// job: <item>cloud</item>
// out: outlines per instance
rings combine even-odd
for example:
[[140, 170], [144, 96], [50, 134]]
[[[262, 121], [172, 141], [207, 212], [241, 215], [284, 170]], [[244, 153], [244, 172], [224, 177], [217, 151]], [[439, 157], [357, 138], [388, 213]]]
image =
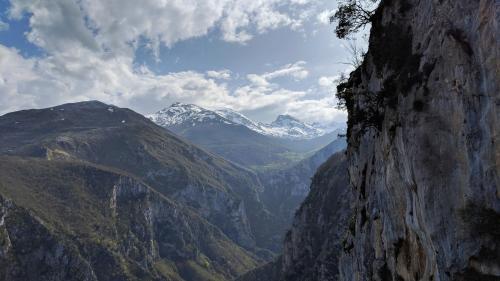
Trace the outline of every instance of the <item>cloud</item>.
[[244, 43], [252, 39], [255, 34], [261, 34], [273, 29], [284, 27], [296, 28], [302, 24], [302, 19], [297, 19], [290, 8], [285, 13], [281, 7], [299, 7], [306, 5], [309, 1], [287, 0], [188, 0], [182, 1], [148, 0], [53, 0], [49, 1], [29, 0], [18, 1], [10, 0], [9, 17], [13, 19], [19, 19], [26, 15], [30, 15], [30, 24], [31, 30], [28, 34], [28, 40], [50, 52], [69, 50], [77, 43], [90, 49], [97, 50], [101, 48], [109, 52], [129, 54], [140, 45], [141, 40], [145, 40], [147, 45], [157, 54], [161, 44], [170, 47], [180, 41], [205, 35], [214, 30], [219, 30], [224, 41]]
[[10, 26], [9, 25], [8, 23], [4, 22], [0, 19], [0, 32], [3, 31], [4, 31], [8, 30]]
[[221, 80], [230, 80], [231, 78], [231, 71], [226, 69], [225, 70], [215, 71], [207, 71], [206, 73], [208, 77]]
[[131, 60], [120, 58], [110, 58], [100, 57], [89, 51], [85, 53], [85, 60], [76, 61], [69, 63], [67, 59], [56, 56], [28, 59], [24, 58], [14, 49], [0, 45], [0, 102], [0, 112], [4, 113], [18, 109], [47, 107], [66, 102], [97, 99], [105, 102], [133, 108], [141, 112], [146, 113], [160, 106], [177, 100], [203, 104], [220, 103], [228, 94], [224, 85], [220, 85], [203, 74], [189, 71], [162, 75], [156, 75], [143, 66], [133, 69]]
[[309, 72], [305, 67], [306, 62], [302, 61], [299, 61], [294, 63], [285, 65], [278, 69], [273, 71], [264, 73], [259, 75], [260, 74], [248, 74], [247, 79], [253, 84], [257, 86], [266, 87], [271, 85], [270, 81], [277, 78], [282, 77], [290, 77], [297, 81], [307, 78], [309, 74]]
[[289, 76], [297, 80], [301, 80], [307, 77], [309, 73], [307, 69], [304, 67], [306, 63], [305, 61], [299, 61], [297, 62], [292, 64], [288, 64], [277, 70], [264, 74], [265, 79], [273, 79], [279, 77]]
[[335, 87], [336, 84], [340, 77], [338, 76], [323, 76], [319, 78], [318, 81], [319, 86], [326, 88], [330, 88]]
[[221, 18], [220, 23], [220, 28], [223, 35], [222, 37], [225, 41], [243, 43], [253, 38], [252, 31], [261, 34], [273, 29], [287, 26], [296, 29], [302, 25], [302, 20], [297, 15], [281, 11], [280, 8], [284, 6], [288, 6], [290, 12], [295, 7], [302, 7], [310, 2], [306, 0], [234, 0], [228, 2], [224, 14]]
[[332, 97], [330, 98], [326, 98], [319, 100], [297, 100], [292, 102], [287, 105], [285, 113], [299, 118], [306, 122], [313, 123], [327, 124], [336, 121], [344, 121], [347, 117], [347, 113], [336, 108], [336, 100]]
[[238, 110], [254, 110], [270, 106], [282, 107], [282, 105], [301, 98], [306, 93], [291, 91], [276, 86], [257, 86], [253, 84], [245, 85], [230, 92], [224, 83], [219, 83], [213, 79], [214, 74], [223, 78], [228, 76], [228, 71], [201, 73], [190, 71], [158, 75], [152, 72], [145, 66], [133, 67], [131, 60], [98, 56], [90, 51], [83, 51], [86, 59], [70, 63], [67, 59], [56, 56], [49, 56], [42, 58], [25, 59], [14, 49], [0, 45], [0, 88], [1, 94], [0, 112], [5, 112], [26, 108], [34, 108], [47, 107], [62, 103], [84, 100], [99, 100], [120, 106], [131, 107], [143, 113], [149, 113], [177, 101], [196, 104], [210, 108], [228, 107]]
[[26, 35], [28, 40], [50, 53], [72, 52], [84, 48], [96, 51], [99, 51], [99, 44], [95, 39], [91, 31], [86, 25], [84, 21], [84, 16], [78, 5], [73, 1], [63, 0], [41, 1], [26, 0], [24, 1], [17, 1], [11, 2], [11, 6], [9, 10], [9, 16], [13, 19], [19, 19], [26, 13], [30, 13], [30, 25], [31, 29]]
[[[0, 45], [0, 113], [29, 108], [50, 107], [61, 103], [95, 99], [120, 106], [132, 108], [144, 114], [148, 114], [177, 101], [196, 104], [212, 109], [226, 107], [245, 112], [251, 112], [263, 119], [273, 119], [277, 114], [288, 113], [310, 122], [343, 118], [342, 113], [335, 109], [333, 97], [318, 99], [316, 90], [306, 91], [293, 91], [268, 82], [259, 83], [252, 81], [231, 91], [223, 82], [229, 71], [211, 71], [204, 73], [189, 71], [157, 75], [143, 65], [134, 67], [132, 61], [122, 58], [99, 56], [88, 50], [81, 51], [86, 60], [69, 62], [65, 57], [49, 56], [41, 58], [23, 58], [17, 50]], [[290, 68], [285, 67], [275, 71], [254, 76], [262, 77], [274, 72], [273, 77], [292, 74], [281, 70]], [[213, 76], [222, 77], [221, 81]]]

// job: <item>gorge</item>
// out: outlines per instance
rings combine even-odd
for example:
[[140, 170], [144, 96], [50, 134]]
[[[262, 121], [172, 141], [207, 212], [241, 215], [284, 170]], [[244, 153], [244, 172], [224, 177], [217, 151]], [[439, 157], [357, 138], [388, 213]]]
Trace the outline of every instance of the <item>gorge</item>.
[[478, 281], [500, 280], [500, 150], [499, 146], [500, 66], [500, 4], [498, 0], [382, 0], [369, 18], [371, 29], [367, 51], [360, 65], [338, 84], [336, 94], [340, 104], [348, 114], [347, 127], [327, 130], [288, 115], [281, 115], [271, 123], [255, 122], [238, 112], [230, 110], [209, 110], [193, 104], [176, 103], [148, 117], [129, 109], [95, 101], [68, 103], [52, 107], [16, 111], [0, 116], [0, 280], [17, 281], [58, 280], [113, 281], [131, 280], [186, 281]]

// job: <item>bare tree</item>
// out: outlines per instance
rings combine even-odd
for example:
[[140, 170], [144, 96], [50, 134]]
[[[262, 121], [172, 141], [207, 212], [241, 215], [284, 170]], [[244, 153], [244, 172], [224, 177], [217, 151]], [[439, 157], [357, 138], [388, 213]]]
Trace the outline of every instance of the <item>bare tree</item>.
[[340, 63], [344, 64], [349, 65], [353, 67], [355, 69], [359, 67], [363, 62], [366, 52], [366, 47], [362, 44], [358, 44], [358, 39], [354, 37], [350, 37], [346, 39], [347, 44], [345, 45], [347, 50], [349, 53], [349, 61], [343, 62]]

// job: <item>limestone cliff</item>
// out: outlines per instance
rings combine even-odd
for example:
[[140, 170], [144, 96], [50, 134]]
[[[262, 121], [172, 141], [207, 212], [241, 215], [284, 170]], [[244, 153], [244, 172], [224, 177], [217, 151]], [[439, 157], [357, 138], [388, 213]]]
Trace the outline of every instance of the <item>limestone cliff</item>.
[[500, 196], [499, 170], [500, 152], [498, 141], [500, 93], [499, 56], [499, 2], [494, 0], [423, 0], [419, 1], [394, 0], [382, 2], [375, 15], [371, 34], [369, 51], [362, 66], [351, 74], [350, 80], [339, 87], [339, 93], [345, 98], [349, 113], [348, 164], [351, 184], [354, 188], [355, 226], [347, 238], [348, 250], [344, 252], [339, 266], [341, 280], [498, 280], [500, 276]]

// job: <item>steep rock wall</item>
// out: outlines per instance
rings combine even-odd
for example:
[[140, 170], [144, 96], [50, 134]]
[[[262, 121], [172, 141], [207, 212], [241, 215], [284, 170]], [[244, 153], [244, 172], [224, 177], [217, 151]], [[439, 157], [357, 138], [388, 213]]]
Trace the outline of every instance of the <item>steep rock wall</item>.
[[339, 87], [340, 94], [345, 97], [349, 113], [348, 154], [350, 180], [354, 190], [355, 224], [346, 241], [351, 246], [343, 253], [339, 267], [342, 280], [498, 280], [500, 276], [500, 206], [498, 123], [500, 99], [499, 50], [499, 2], [494, 0], [422, 0], [418, 1], [388, 0], [382, 2], [374, 18], [368, 53], [362, 66], [351, 74], [350, 80]]

